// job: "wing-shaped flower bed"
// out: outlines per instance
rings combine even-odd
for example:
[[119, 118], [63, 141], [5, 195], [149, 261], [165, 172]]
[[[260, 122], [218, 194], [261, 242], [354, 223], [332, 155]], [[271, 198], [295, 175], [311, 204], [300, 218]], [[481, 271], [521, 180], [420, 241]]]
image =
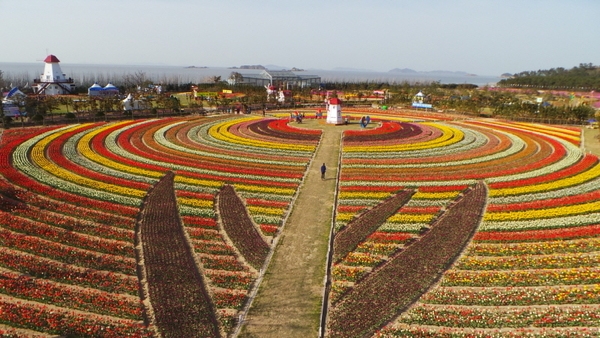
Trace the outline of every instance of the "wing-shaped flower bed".
[[254, 225], [252, 221], [247, 214], [245, 205], [235, 191], [233, 187], [229, 185], [224, 185], [217, 196], [218, 203], [218, 214], [224, 230], [229, 238], [247, 262], [256, 269], [261, 269], [269, 252], [270, 247]]
[[138, 261], [142, 268], [141, 277], [142, 289], [147, 292], [149, 304], [147, 311], [150, 322], [155, 325], [162, 336], [171, 337], [220, 337], [219, 325], [215, 315], [214, 306], [206, 288], [200, 269], [196, 261], [192, 247], [187, 238], [179, 216], [173, 185], [174, 175], [169, 171], [153, 188], [148, 194], [141, 209], [136, 237], [139, 241], [140, 248], [138, 256]]
[[344, 228], [335, 234], [333, 246], [333, 260], [337, 262], [353, 250], [370, 235], [386, 220], [411, 198], [414, 192], [411, 190], [403, 190], [365, 213], [360, 215], [352, 221]]
[[358, 337], [371, 335], [425, 293], [458, 256], [469, 241], [480, 222], [486, 202], [487, 190], [483, 183], [479, 183], [456, 202], [433, 224], [431, 230], [375, 270], [351, 288], [331, 309], [328, 319], [329, 335], [335, 337]]

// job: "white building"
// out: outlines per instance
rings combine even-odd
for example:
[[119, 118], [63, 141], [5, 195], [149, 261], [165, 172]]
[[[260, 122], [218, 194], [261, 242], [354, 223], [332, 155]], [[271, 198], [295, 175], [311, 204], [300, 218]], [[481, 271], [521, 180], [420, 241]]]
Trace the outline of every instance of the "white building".
[[60, 95], [71, 94], [75, 92], [75, 85], [72, 78], [67, 78], [60, 68], [59, 61], [57, 57], [53, 55], [48, 55], [44, 61], [45, 63], [44, 71], [38, 79], [34, 79], [34, 84], [32, 87], [35, 94], [46, 95]]
[[343, 124], [344, 122], [342, 115], [341, 104], [341, 100], [337, 98], [331, 98], [327, 100], [327, 117], [326, 121], [327, 123], [336, 124]]

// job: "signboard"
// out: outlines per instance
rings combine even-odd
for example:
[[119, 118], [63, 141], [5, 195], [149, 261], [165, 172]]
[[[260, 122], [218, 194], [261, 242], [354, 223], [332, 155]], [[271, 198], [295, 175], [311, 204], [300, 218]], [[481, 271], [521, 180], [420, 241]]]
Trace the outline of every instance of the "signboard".
[[413, 108], [421, 108], [432, 109], [432, 104], [427, 104], [423, 103], [413, 102], [412, 105]]

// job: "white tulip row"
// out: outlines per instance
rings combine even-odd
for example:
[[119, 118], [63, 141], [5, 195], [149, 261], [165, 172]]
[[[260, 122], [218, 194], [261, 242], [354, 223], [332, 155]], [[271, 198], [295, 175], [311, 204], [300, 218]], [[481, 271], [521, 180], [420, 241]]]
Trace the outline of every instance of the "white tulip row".
[[510, 196], [496, 197], [491, 197], [488, 199], [488, 203], [493, 204], [517, 204], [527, 202], [550, 199], [583, 194], [600, 190], [600, 177], [576, 186], [571, 186], [561, 189], [532, 194], [527, 194]]
[[582, 226], [598, 224], [600, 217], [600, 213], [588, 213], [590, 214], [585, 214], [562, 217], [557, 217], [542, 219], [537, 219], [518, 221], [505, 221], [501, 222], [483, 221], [482, 222], [479, 228], [480, 231], [511, 231], [532, 230], [549, 229]]
[[[109, 151], [137, 162], [153, 165], [166, 167], [172, 170], [180, 170], [223, 177], [237, 177], [252, 180], [266, 180], [280, 182], [295, 183], [299, 183], [300, 179], [277, 177], [267, 177], [256, 175], [233, 173], [228, 173], [219, 171], [196, 168], [192, 166], [187, 166], [175, 164], [167, 162], [152, 160], [129, 152], [120, 147], [117, 143], [118, 135], [125, 130], [134, 126], [127, 126], [109, 134], [105, 140], [105, 145]], [[158, 137], [155, 133], [155, 139], [162, 139], [166, 141], [163, 133], [158, 133]], [[218, 156], [217, 154], [213, 154], [213, 157]]]
[[410, 150], [398, 152], [346, 152], [343, 154], [345, 158], [368, 158], [366, 159], [375, 158], [381, 159], [398, 158], [418, 158], [444, 155], [458, 153], [479, 148], [489, 142], [489, 138], [488, 137], [470, 129], [464, 129], [456, 127], [464, 133], [464, 138], [460, 141], [442, 148], [438, 147], [416, 150]]
[[141, 199], [114, 194], [104, 191], [93, 189], [67, 181], [53, 175], [52, 173], [40, 168], [29, 160], [29, 150], [37, 143], [44, 138], [56, 132], [72, 128], [72, 126], [62, 128], [46, 132], [31, 138], [18, 146], [13, 153], [13, 165], [18, 169], [40, 182], [64, 191], [79, 195], [82, 195], [90, 198], [137, 207], [141, 204]]

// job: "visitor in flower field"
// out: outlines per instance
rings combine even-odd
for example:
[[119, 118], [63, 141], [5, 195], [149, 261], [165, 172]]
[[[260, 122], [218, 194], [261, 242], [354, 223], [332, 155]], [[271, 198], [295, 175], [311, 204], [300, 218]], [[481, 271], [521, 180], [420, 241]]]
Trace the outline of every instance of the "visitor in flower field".
[[321, 167], [321, 178], [324, 179], [325, 179], [326, 167], [325, 163], [323, 163]]

